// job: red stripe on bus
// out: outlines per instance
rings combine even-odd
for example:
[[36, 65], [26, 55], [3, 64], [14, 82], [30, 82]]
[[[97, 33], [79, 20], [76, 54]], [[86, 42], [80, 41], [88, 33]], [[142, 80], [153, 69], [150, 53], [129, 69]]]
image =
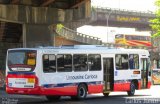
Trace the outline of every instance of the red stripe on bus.
[[102, 93], [103, 91], [103, 85], [101, 84], [97, 85], [88, 85], [88, 92], [89, 94], [94, 93]]
[[[34, 95], [63, 95], [61, 96], [66, 95], [76, 95], [77, 93], [77, 86], [72, 86], [57, 88], [44, 88], [40, 87], [32, 88], [9, 88], [7, 85], [6, 90], [6, 92], [10, 94], [19, 94]], [[114, 91], [129, 91], [130, 89], [130, 84], [129, 82], [127, 83], [115, 83], [114, 86]], [[94, 93], [102, 93], [103, 91], [103, 85], [94, 85], [90, 86], [89, 84], [88, 88], [88, 92], [89, 94]], [[151, 82], [148, 82], [147, 86], [148, 90], [151, 86]], [[142, 83], [138, 82], [138, 89], [141, 89], [141, 84]]]
[[6, 87], [6, 92], [9, 94], [20, 94], [33, 95], [40, 95], [41, 93], [40, 87], [36, 86], [38, 87], [32, 88], [11, 88], [7, 86]]
[[[65, 87], [53, 88], [42, 88], [42, 95], [77, 95], [77, 86], [69, 86]], [[103, 89], [103, 85], [99, 84], [100, 85], [88, 85], [88, 89], [87, 87], [88, 91], [89, 94], [94, 93], [102, 93]]]
[[132, 46], [136, 46], [137, 44], [134, 43], [129, 41], [126, 41], [127, 44]]
[[115, 83], [114, 86], [114, 91], [129, 91], [130, 89], [130, 82], [126, 82], [128, 83]]
[[[34, 95], [38, 94], [39, 95], [59, 95], [63, 96], [64, 94], [64, 96], [71, 95], [71, 96], [73, 95], [77, 95], [77, 86], [60, 87], [58, 89], [58, 87], [56, 88], [46, 88], [42, 87], [30, 88], [9, 88], [7, 85], [6, 89], [7, 93], [12, 94], [23, 94], [32, 95], [30, 94]], [[89, 85], [88, 88], [88, 92], [89, 94], [94, 93], [102, 93], [103, 89], [103, 85]]]
[[148, 81], [147, 88], [150, 89], [151, 85], [151, 81]]
[[141, 89], [141, 81], [138, 81], [138, 89]]
[[76, 95], [77, 93], [77, 86], [69, 86], [67, 87], [52, 88], [41, 88], [41, 95]]
[[135, 42], [141, 44], [145, 46], [151, 46], [151, 43], [150, 42], [146, 42], [134, 40], [130, 40], [131, 42]]

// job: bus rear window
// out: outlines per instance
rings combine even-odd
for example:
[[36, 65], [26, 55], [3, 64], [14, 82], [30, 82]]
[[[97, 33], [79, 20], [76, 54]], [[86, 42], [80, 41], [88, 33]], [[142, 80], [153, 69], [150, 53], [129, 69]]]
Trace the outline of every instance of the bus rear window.
[[22, 65], [29, 66], [35, 66], [36, 64], [36, 51], [32, 50], [26, 50], [28, 51], [22, 50], [12, 50], [8, 52], [8, 65], [11, 66], [21, 65], [24, 66]]

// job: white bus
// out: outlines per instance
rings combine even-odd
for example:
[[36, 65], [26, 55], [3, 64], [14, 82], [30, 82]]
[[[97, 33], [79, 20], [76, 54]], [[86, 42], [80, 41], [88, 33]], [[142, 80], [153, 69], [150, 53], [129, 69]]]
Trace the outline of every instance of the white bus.
[[9, 49], [7, 53], [6, 70], [6, 89], [7, 93], [12, 94], [18, 94], [41, 95], [45, 95], [49, 100], [53, 100], [58, 99], [62, 96], [71, 96], [71, 98], [81, 99], [85, 99], [88, 94], [99, 93], [103, 93], [104, 96], [108, 96], [110, 92], [117, 91], [126, 91], [130, 96], [134, 95], [136, 89], [145, 89], [150, 88], [151, 84], [151, 78], [149, 72], [150, 72], [149, 65], [149, 53], [147, 50], [139, 49], [124, 49], [108, 48], [103, 46], [89, 45], [76, 45], [72, 46], [51, 47], [31, 48], [25, 48]]

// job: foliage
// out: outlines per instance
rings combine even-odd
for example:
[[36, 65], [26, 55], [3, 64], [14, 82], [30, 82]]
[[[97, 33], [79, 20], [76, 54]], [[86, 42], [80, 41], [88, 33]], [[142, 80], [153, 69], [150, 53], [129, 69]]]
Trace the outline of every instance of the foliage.
[[57, 28], [56, 31], [58, 32], [62, 31], [61, 30], [64, 26], [61, 24], [57, 24], [56, 27]]
[[155, 34], [152, 35], [152, 37], [159, 37], [160, 35], [160, 0], [156, 0], [155, 5], [157, 8], [157, 10], [155, 12], [156, 18], [151, 20], [150, 19], [151, 25], [150, 25], [152, 28], [154, 32], [155, 30]]

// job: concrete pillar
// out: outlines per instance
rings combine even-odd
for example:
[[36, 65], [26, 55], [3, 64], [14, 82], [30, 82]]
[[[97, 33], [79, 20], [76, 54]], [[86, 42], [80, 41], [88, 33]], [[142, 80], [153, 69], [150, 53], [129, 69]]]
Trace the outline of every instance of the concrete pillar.
[[26, 48], [26, 24], [23, 24], [22, 27], [23, 31], [22, 29], [22, 37], [23, 43], [23, 47]]
[[52, 36], [48, 27], [50, 25], [46, 25], [42, 24], [44, 25], [38, 24], [23, 24], [23, 47], [31, 47], [42, 46], [46, 46], [53, 45], [53, 41]]

